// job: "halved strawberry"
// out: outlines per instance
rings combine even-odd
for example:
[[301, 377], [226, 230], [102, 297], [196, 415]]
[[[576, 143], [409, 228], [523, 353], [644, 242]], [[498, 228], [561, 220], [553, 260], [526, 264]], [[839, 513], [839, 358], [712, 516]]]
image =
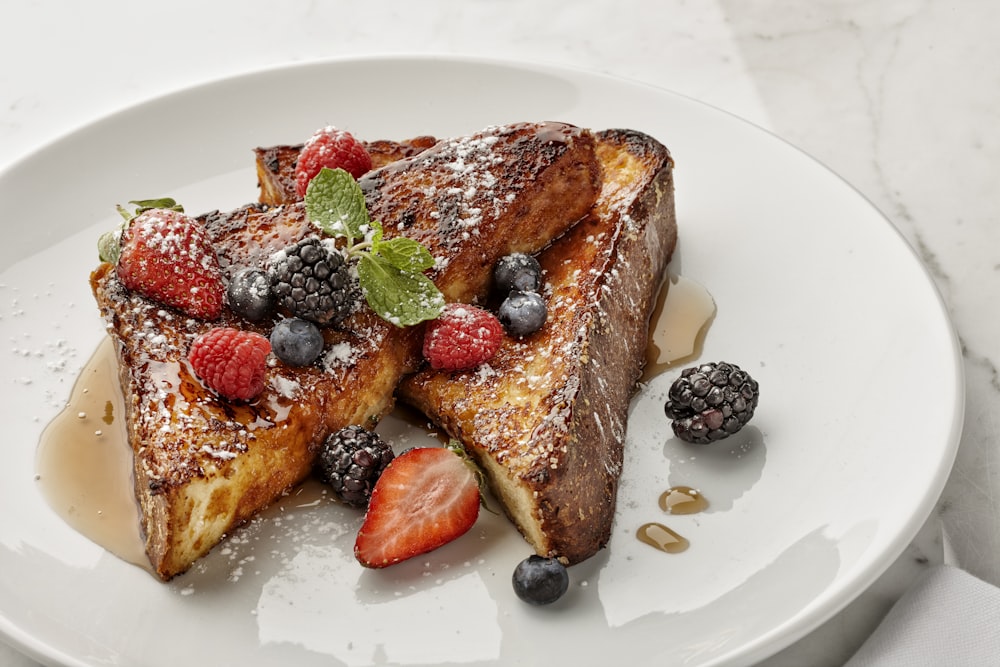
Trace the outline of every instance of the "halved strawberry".
[[355, 556], [362, 565], [373, 568], [382, 568], [438, 548], [466, 533], [478, 518], [481, 497], [478, 471], [462, 452], [446, 447], [424, 447], [411, 449], [396, 457], [383, 472], [373, 490], [364, 521], [355, 542]]

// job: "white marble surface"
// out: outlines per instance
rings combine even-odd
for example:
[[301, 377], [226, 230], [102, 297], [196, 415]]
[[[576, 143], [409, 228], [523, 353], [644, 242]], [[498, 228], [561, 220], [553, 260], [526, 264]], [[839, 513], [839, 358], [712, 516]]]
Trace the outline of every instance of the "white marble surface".
[[[391, 53], [445, 53], [562, 64], [605, 72], [672, 89], [729, 110], [775, 132], [830, 166], [885, 212], [927, 264], [947, 302], [963, 344], [968, 389], [965, 430], [956, 465], [938, 506], [913, 544], [870, 590], [819, 629], [766, 662], [769, 666], [841, 664], [858, 647], [922, 568], [945, 560], [989, 582], [1000, 585], [1000, 450], [997, 446], [1000, 345], [1000, 273], [997, 178], [1000, 173], [1000, 44], [995, 35], [1000, 19], [1000, 4], [987, 0], [794, 1], [790, 0], [590, 0], [567, 3], [550, 0], [383, 0], [377, 3], [240, 1], [148, 3], [107, 0], [83, 3], [66, 0], [5, 0], [0, 13], [0, 170], [43, 144], [113, 110], [197, 83], [273, 65], [337, 56]], [[0, 664], [27, 667], [37, 664], [0, 645]], [[3, 220], [7, 234], [18, 222]], [[915, 397], [914, 418], [919, 418], [919, 397]]]

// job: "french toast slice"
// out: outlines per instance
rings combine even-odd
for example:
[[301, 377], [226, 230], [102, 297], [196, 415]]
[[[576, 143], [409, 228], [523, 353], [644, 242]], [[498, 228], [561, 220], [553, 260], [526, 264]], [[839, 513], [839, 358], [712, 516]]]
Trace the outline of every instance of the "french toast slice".
[[666, 148], [651, 137], [632, 131], [610, 130], [595, 135], [604, 184], [591, 214], [539, 255], [549, 315], [543, 329], [521, 340], [506, 337], [496, 357], [476, 370], [457, 372], [425, 370], [404, 379], [397, 392], [400, 400], [413, 405], [462, 444], [482, 468], [506, 512], [538, 554], [573, 564], [592, 556], [610, 540], [630, 401], [641, 370], [648, 338], [649, 319], [662, 277], [677, 240], [671, 158]]
[[[350, 424], [374, 425], [393, 405], [395, 388], [403, 375], [418, 368], [422, 327], [398, 328], [362, 305], [341, 326], [324, 328], [325, 347], [322, 359], [307, 368], [292, 368], [275, 361], [269, 368], [265, 392], [249, 403], [226, 401], [202, 385], [185, 358], [192, 339], [214, 326], [234, 326], [267, 334], [273, 322], [252, 325], [226, 309], [219, 322], [191, 319], [123, 288], [112, 265], [103, 263], [91, 275], [92, 289], [117, 351], [129, 439], [134, 453], [134, 479], [148, 555], [154, 571], [165, 581], [183, 572], [234, 529], [309, 475], [317, 447], [328, 434]], [[470, 136], [442, 142], [362, 177], [371, 218], [382, 221], [386, 237], [405, 235], [423, 242], [437, 261], [428, 274], [450, 301], [475, 301], [487, 294], [490, 267], [500, 257], [513, 251], [536, 252], [589, 213], [601, 184], [593, 137], [588, 131], [558, 123], [524, 123], [490, 128]], [[246, 266], [264, 266], [272, 253], [314, 232], [301, 203], [273, 207], [255, 203], [227, 213], [212, 213], [201, 217], [227, 277]]]

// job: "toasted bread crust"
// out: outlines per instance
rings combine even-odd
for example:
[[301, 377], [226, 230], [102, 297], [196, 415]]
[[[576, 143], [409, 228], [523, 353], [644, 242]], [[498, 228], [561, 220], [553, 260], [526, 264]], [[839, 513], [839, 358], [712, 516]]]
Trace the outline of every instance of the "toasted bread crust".
[[[589, 213], [601, 184], [600, 167], [594, 159], [593, 137], [572, 126], [555, 123], [530, 124], [523, 123], [507, 126], [501, 135], [487, 134], [440, 142], [432, 148], [369, 173], [358, 181], [367, 196], [371, 218], [395, 222], [394, 234], [404, 234], [431, 247], [444, 244], [446, 260], [430, 271], [448, 301], [471, 302], [485, 298], [495, 261], [509, 252], [536, 252], [568, 228], [551, 221], [563, 219], [580, 220]], [[413, 224], [427, 215], [437, 221], [433, 227]], [[456, 249], [472, 243], [480, 252], [460, 253]], [[505, 149], [499, 153], [492, 148], [501, 136], [505, 141]], [[449, 174], [448, 178], [428, 179], [428, 174]], [[503, 244], [503, 252], [497, 252], [494, 244]], [[484, 193], [488, 202], [484, 207], [481, 202]], [[546, 165], [542, 170], [530, 165]], [[457, 197], [453, 189], [463, 190]]]
[[[325, 357], [309, 368], [289, 368], [276, 361], [269, 369], [265, 393], [247, 404], [223, 400], [200, 384], [185, 358], [192, 339], [212, 326], [229, 325], [267, 333], [273, 323], [246, 323], [227, 310], [220, 321], [211, 323], [190, 319], [124, 289], [110, 264], [103, 264], [91, 276], [92, 290], [116, 345], [126, 405], [128, 432], [135, 456], [135, 478], [149, 558], [157, 575], [166, 580], [186, 570], [235, 526], [254, 515], [310, 473], [316, 448], [328, 434], [351, 423], [371, 427], [391, 408], [399, 379], [418, 364], [421, 327], [398, 329], [362, 306], [340, 327], [325, 329]], [[428, 148], [429, 162], [414, 161], [372, 174], [366, 187], [370, 212], [385, 225], [386, 236], [406, 234], [424, 241], [439, 263], [429, 273], [445, 294], [463, 302], [483, 297], [488, 287], [475, 262], [491, 263], [524, 243], [519, 231], [527, 225], [537, 234], [530, 242], [536, 252], [575, 223], [591, 207], [599, 188], [600, 174], [590, 133], [554, 123], [491, 128], [475, 136]], [[273, 208], [254, 204], [228, 213], [201, 216], [227, 276], [243, 266], [264, 266], [271, 253], [313, 232], [305, 219], [301, 202]], [[477, 175], [494, 186], [471, 191], [458, 187], [465, 181], [451, 166], [473, 154], [462, 153], [473, 144], [479, 145]], [[551, 196], [548, 187], [574, 199], [558, 209], [529, 200]], [[455, 239], [453, 226], [439, 224], [449, 211], [458, 211], [452, 221], [469, 233]], [[408, 207], [395, 206], [380, 194], [385, 190], [407, 198]], [[517, 165], [510, 152], [541, 158]]]
[[671, 159], [665, 147], [644, 134], [616, 129], [599, 134], [597, 150], [605, 181], [593, 213], [540, 255], [550, 316], [542, 330], [523, 340], [507, 339], [490, 364], [468, 372], [423, 371], [403, 381], [397, 393], [462, 442], [484, 470], [503, 507], [538, 553], [575, 563], [588, 558], [608, 542], [613, 521], [629, 402], [640, 374], [648, 332], [648, 319], [666, 264], [677, 242]]

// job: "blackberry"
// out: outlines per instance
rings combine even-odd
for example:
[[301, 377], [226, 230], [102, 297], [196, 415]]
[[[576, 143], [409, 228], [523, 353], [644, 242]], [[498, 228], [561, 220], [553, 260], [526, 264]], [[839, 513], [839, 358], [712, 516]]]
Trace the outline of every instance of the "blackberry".
[[335, 249], [328, 247], [317, 237], [309, 236], [271, 256], [269, 274], [273, 292], [279, 305], [298, 317], [309, 320], [321, 325], [338, 324], [352, 312], [360, 296], [360, 291], [351, 274], [350, 267], [344, 255]]
[[514, 253], [503, 257], [495, 264], [493, 272], [495, 290], [501, 295], [505, 295], [514, 290], [525, 292], [535, 292], [539, 290], [541, 279], [541, 269], [537, 260], [532, 256], [521, 253]]
[[336, 496], [348, 505], [362, 508], [366, 507], [376, 482], [386, 467], [394, 459], [394, 453], [390, 446], [375, 433], [352, 424], [327, 438], [319, 452], [316, 466], [320, 479], [331, 486]]
[[666, 415], [673, 420], [672, 427], [674, 433], [679, 439], [698, 444], [704, 444], [719, 440], [736, 433], [750, 421], [758, 404], [759, 396], [759, 384], [747, 373], [734, 364], [723, 362], [712, 362], [685, 369], [670, 387], [665, 408]]

